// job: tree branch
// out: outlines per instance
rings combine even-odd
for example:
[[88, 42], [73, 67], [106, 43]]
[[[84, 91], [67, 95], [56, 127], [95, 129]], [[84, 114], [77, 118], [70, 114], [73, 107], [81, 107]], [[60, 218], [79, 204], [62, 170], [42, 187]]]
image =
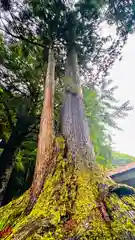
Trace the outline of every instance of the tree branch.
[[44, 45], [34, 41], [32, 41], [26, 38], [22, 35], [17, 36], [13, 34], [10, 32], [8, 31], [10, 30], [6, 31], [8, 30], [4, 30], [5, 32], [14, 38], [22, 40], [34, 45], [39, 46], [43, 48], [46, 46]]
[[[20, 34], [19, 36], [15, 35], [9, 31], [9, 30], [2, 20], [2, 17], [1, 19], [2, 23], [4, 27], [5, 28], [1, 28], [2, 32], [3, 31], [12, 37], [18, 39], [25, 41], [31, 44], [39, 46], [43, 48], [45, 47], [45, 45], [34, 41], [32, 41], [26, 38], [22, 35]], [[5, 20], [8, 22], [6, 19]]]

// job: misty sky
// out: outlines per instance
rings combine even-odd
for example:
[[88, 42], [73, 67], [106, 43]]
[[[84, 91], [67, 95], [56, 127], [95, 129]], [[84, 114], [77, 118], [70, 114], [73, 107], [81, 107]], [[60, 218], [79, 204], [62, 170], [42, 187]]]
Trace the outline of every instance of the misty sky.
[[[130, 36], [129, 37], [128, 41], [123, 50], [123, 59], [119, 62], [117, 61], [111, 71], [111, 77], [114, 81], [114, 84], [118, 86], [119, 87], [116, 91], [116, 95], [117, 99], [123, 102], [124, 101], [129, 100], [131, 101], [131, 105], [135, 107], [135, 35], [133, 36], [134, 35]], [[113, 141], [115, 142], [114, 146], [115, 150], [135, 156], [135, 108], [129, 115], [126, 119], [119, 120], [118, 122], [120, 127], [123, 128], [123, 132], [119, 131], [113, 130], [113, 134], [115, 134], [115, 136], [113, 136]]]

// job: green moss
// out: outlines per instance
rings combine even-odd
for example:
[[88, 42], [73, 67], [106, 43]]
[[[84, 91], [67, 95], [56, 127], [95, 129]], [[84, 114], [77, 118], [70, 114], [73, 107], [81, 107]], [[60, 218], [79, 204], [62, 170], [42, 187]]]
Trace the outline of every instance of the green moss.
[[[105, 177], [104, 171], [98, 167], [97, 167], [92, 170], [82, 167], [79, 169], [74, 168], [74, 167], [70, 153], [66, 159], [63, 159], [63, 150], [65, 146], [64, 140], [61, 138], [57, 138], [56, 141], [57, 149], [59, 149], [57, 160], [57, 165], [55, 171], [53, 170], [46, 180], [44, 186], [44, 188], [37, 202], [31, 212], [28, 216], [24, 216], [24, 211], [28, 201], [28, 196], [29, 192], [25, 193], [22, 197], [12, 202], [6, 206], [0, 209], [0, 216], [3, 216], [0, 225], [1, 229], [2, 229], [9, 224], [13, 226], [13, 233], [6, 238], [8, 240], [13, 239], [20, 240], [24, 239], [47, 240], [63, 240], [71, 237], [76, 236], [83, 240], [88, 239], [97, 239], [101, 240], [118, 239], [127, 239], [126, 237], [128, 232], [135, 236], [135, 228], [133, 220], [129, 214], [129, 211], [135, 209], [135, 200], [133, 196], [125, 197], [120, 200], [116, 194], [104, 194], [108, 187], [114, 183]], [[110, 222], [107, 222], [102, 215], [97, 202], [104, 200], [106, 206], [106, 210], [110, 218]], [[106, 189], [99, 190], [99, 184], [106, 184]], [[17, 218], [17, 212], [20, 214]]]
[[74, 94], [77, 94], [79, 91], [80, 90], [78, 85], [75, 83], [74, 83], [72, 78], [70, 77], [64, 77], [64, 82], [65, 90], [70, 92]]
[[29, 193], [29, 191], [28, 191], [23, 195], [17, 199], [12, 201], [7, 205], [3, 207], [0, 208], [0, 232], [3, 228], [4, 229], [5, 226], [9, 225], [11, 226], [16, 224], [20, 219], [21, 218], [23, 218], [23, 214], [25, 209], [27, 205]]

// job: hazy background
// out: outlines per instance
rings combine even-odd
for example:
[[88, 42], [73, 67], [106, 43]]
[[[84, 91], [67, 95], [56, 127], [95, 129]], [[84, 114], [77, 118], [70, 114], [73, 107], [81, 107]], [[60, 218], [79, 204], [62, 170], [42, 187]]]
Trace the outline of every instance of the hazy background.
[[[116, 90], [116, 94], [117, 99], [123, 102], [127, 100], [131, 100], [131, 105], [135, 107], [135, 35], [129, 36], [128, 41], [123, 50], [123, 57], [121, 61], [116, 61], [114, 66], [112, 70], [111, 71], [111, 77], [114, 81], [114, 84], [118, 86], [118, 90]], [[126, 119], [122, 119], [118, 121], [120, 127], [123, 128], [123, 131], [113, 130], [113, 135], [115, 136], [112, 136], [114, 143], [114, 149], [121, 152], [129, 154], [135, 156], [135, 108], [129, 115]]]

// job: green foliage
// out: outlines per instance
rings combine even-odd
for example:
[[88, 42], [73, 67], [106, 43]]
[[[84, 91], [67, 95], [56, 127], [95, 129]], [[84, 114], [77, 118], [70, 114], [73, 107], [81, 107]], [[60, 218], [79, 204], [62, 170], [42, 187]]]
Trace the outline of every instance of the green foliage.
[[97, 94], [97, 92], [93, 90], [92, 92], [89, 88], [84, 87], [86, 88], [82, 89], [84, 90], [84, 98], [85, 108], [86, 114], [90, 128], [90, 134], [94, 147], [94, 148], [96, 155], [97, 162], [103, 165], [107, 166], [110, 164], [111, 160], [111, 143], [106, 132], [106, 126], [103, 120], [102, 119], [101, 114], [103, 114], [102, 102], [99, 102]]
[[116, 88], [117, 87], [113, 87], [107, 86], [111, 83], [110, 80], [108, 85], [108, 82], [104, 82], [104, 86], [99, 90], [92, 90], [88, 87], [86, 85], [83, 89], [85, 108], [86, 114], [90, 128], [90, 134], [94, 147], [96, 155], [97, 161], [99, 163], [106, 166], [106, 167], [110, 167], [113, 163], [111, 143], [112, 143], [111, 138], [109, 134], [109, 128], [116, 128], [120, 129], [116, 122], [117, 118], [126, 117], [128, 113], [132, 108], [129, 104], [128, 100], [125, 104], [119, 105], [119, 103], [114, 97], [114, 92]]
[[130, 155], [118, 152], [113, 152], [113, 154], [112, 165], [116, 167], [119, 166], [123, 166], [130, 163], [135, 162], [135, 157], [131, 156]]
[[32, 136], [27, 137], [24, 141], [18, 152], [15, 160], [15, 164], [10, 180], [8, 185], [7, 190], [5, 197], [5, 203], [6, 203], [17, 197], [18, 197], [24, 193], [31, 185], [33, 175], [34, 171], [35, 162], [36, 158], [36, 150], [37, 144], [36, 140], [32, 139], [34, 136], [33, 132], [31, 135]]
[[[31, 184], [36, 155], [36, 143], [38, 130], [39, 119], [41, 108], [42, 101], [43, 97], [42, 95], [43, 89], [42, 85], [43, 77], [43, 68], [42, 61], [39, 60], [40, 56], [36, 52], [37, 50], [27, 45], [27, 55], [24, 49], [24, 43], [20, 42], [9, 44], [8, 45], [3, 41], [3, 37], [1, 36], [1, 42], [0, 55], [4, 50], [4, 55], [0, 70], [1, 80], [0, 87], [1, 85], [0, 98], [0, 137], [4, 143], [1, 147], [1, 152], [3, 151], [14, 129], [16, 129], [17, 133], [23, 135], [23, 144], [19, 146], [16, 150], [16, 159], [15, 164], [7, 191], [6, 196], [6, 202], [13, 198], [22, 194]], [[25, 130], [25, 126], [29, 125], [28, 129]], [[38, 49], [38, 53], [41, 51]]]
[[111, 24], [118, 23], [116, 24], [117, 30], [117, 32], [121, 34], [122, 37], [125, 37], [127, 33], [131, 33], [134, 31], [135, 21], [135, 2], [134, 0], [129, 2], [130, 1], [123, 0], [125, 1], [114, 0], [116, 1], [110, 0], [109, 3], [107, 14], [107, 17], [110, 25]]
[[[125, 0], [120, 3], [117, 1], [108, 1], [104, 0], [88, 1], [84, 1], [80, 0], [76, 2], [70, 2], [61, 0], [51, 1], [39, 1], [32, 0], [28, 1], [22, 1], [18, 3], [11, 1], [12, 9], [19, 9], [16, 11], [8, 12], [4, 20], [6, 22], [4, 26], [2, 16], [1, 19], [1, 26], [8, 35], [12, 42], [14, 37], [20, 39], [24, 42], [26, 53], [27, 51], [26, 42], [36, 46], [44, 47], [45, 51], [50, 43], [55, 42], [58, 60], [62, 63], [62, 68], [65, 68], [65, 55], [63, 59], [63, 49], [66, 50], [75, 47], [77, 52], [81, 69], [86, 76], [93, 80], [94, 77], [96, 81], [99, 84], [120, 53], [123, 45], [123, 37], [126, 37], [129, 32], [134, 28], [134, 1], [130, 2]], [[108, 21], [108, 23], [117, 25], [118, 30], [117, 37], [110, 38], [110, 36], [102, 37], [100, 33], [100, 25], [106, 21]], [[87, 65], [87, 62], [91, 64], [90, 69]], [[108, 47], [106, 47], [108, 43]]]

